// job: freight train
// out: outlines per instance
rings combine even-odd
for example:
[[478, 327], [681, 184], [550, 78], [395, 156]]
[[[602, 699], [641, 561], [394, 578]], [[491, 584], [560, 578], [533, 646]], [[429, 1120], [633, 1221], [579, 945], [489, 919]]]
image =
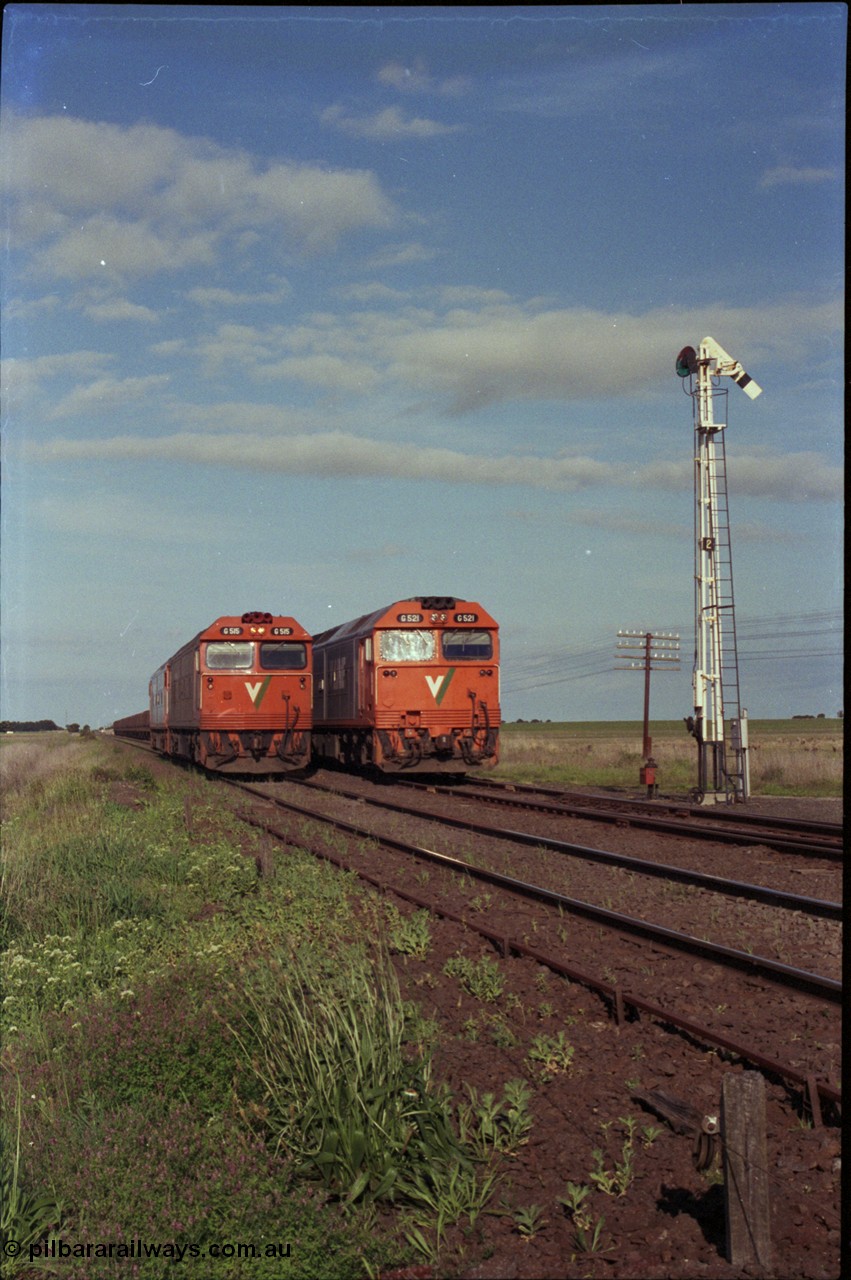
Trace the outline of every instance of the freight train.
[[448, 597], [425, 596], [400, 601], [314, 636], [313, 755], [318, 763], [336, 762], [345, 766], [370, 766], [389, 773], [401, 771], [460, 773], [479, 766], [491, 767], [498, 762], [500, 714], [498, 624], [479, 604]]
[[184, 645], [155, 672], [149, 683], [149, 710], [114, 723], [114, 734], [146, 741], [159, 753], [197, 763], [208, 770], [237, 773], [279, 774], [305, 768], [311, 760], [312, 677], [312, 638], [295, 619], [256, 611], [219, 618]]

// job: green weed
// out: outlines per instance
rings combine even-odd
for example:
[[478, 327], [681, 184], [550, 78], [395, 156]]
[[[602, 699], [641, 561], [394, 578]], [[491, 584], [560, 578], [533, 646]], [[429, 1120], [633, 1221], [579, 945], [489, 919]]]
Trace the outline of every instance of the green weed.
[[532, 1126], [532, 1118], [527, 1107], [533, 1093], [523, 1080], [518, 1078], [507, 1082], [501, 1099], [492, 1093], [485, 1093], [480, 1096], [472, 1086], [466, 1086], [469, 1100], [458, 1107], [459, 1130], [462, 1141], [473, 1150], [478, 1158], [485, 1160], [495, 1153], [512, 1156], [528, 1141]]
[[466, 956], [459, 954], [450, 958], [444, 966], [443, 972], [449, 976], [457, 977], [465, 989], [477, 999], [490, 1004], [498, 1000], [504, 988], [504, 976], [497, 962], [486, 956], [475, 962]]
[[28, 1256], [30, 1246], [45, 1238], [52, 1239], [60, 1223], [62, 1209], [51, 1194], [31, 1194], [23, 1185], [21, 1163], [21, 1082], [17, 1080], [14, 1137], [10, 1132], [5, 1121], [0, 1126], [0, 1247], [2, 1275], [10, 1278], [22, 1271], [31, 1269]]
[[519, 1208], [513, 1213], [514, 1225], [519, 1235], [527, 1242], [533, 1239], [546, 1224], [544, 1216], [544, 1210], [539, 1206], [534, 1204], [529, 1206]]
[[[448, 1170], [471, 1163], [453, 1133], [447, 1095], [431, 1088], [428, 1058], [411, 1059], [404, 1051], [404, 1011], [392, 967], [386, 959], [349, 949], [343, 955], [304, 948], [287, 956], [285, 962], [264, 960], [253, 967], [244, 991], [246, 1014], [232, 1028], [265, 1092], [266, 1125], [278, 1149], [292, 1152], [302, 1170], [322, 1179], [326, 1187], [349, 1202], [402, 1198], [417, 1201], [433, 1175], [424, 1170]], [[440, 1178], [428, 1194], [439, 1195]]]
[[[637, 1123], [634, 1117], [621, 1117], [620, 1121], [625, 1133], [619, 1159], [614, 1160], [612, 1169], [607, 1169], [604, 1153], [601, 1148], [596, 1148], [592, 1153], [594, 1168], [589, 1175], [591, 1182], [607, 1195], [617, 1198], [625, 1195], [635, 1176], [635, 1134]], [[610, 1125], [601, 1126], [606, 1133]]]
[[388, 943], [391, 951], [404, 955], [410, 955], [423, 960], [427, 955], [431, 945], [430, 915], [426, 910], [420, 910], [411, 915], [404, 916], [390, 903], [388, 925]]
[[538, 1034], [532, 1041], [527, 1057], [531, 1065], [537, 1069], [540, 1079], [545, 1082], [557, 1075], [569, 1071], [575, 1052], [574, 1047], [567, 1042], [563, 1031], [559, 1031], [556, 1035]]

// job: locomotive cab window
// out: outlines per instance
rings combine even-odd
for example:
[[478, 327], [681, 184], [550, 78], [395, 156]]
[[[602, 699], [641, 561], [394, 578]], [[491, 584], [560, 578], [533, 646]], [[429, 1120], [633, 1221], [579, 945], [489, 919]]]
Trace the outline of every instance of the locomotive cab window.
[[250, 670], [253, 662], [253, 644], [249, 642], [209, 642], [206, 647], [206, 666], [208, 670]]
[[306, 646], [299, 642], [266, 642], [260, 644], [260, 667], [265, 670], [303, 670], [307, 664]]
[[442, 633], [443, 657], [450, 660], [490, 661], [493, 656], [493, 637], [489, 631], [464, 629], [466, 630], [447, 630]]
[[379, 650], [381, 660], [394, 663], [424, 661], [434, 660], [436, 650], [434, 633], [426, 630], [402, 629], [379, 632]]

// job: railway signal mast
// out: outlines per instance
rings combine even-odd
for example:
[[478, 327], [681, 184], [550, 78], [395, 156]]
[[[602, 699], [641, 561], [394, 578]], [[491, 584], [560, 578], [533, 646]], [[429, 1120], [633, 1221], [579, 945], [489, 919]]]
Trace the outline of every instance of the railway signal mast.
[[[695, 426], [694, 477], [695, 565], [695, 659], [693, 672], [694, 714], [686, 722], [698, 745], [698, 781], [695, 798], [699, 803], [733, 803], [746, 801], [749, 794], [747, 713], [741, 709], [735, 621], [729, 511], [724, 440], [727, 391], [720, 380], [729, 376], [752, 400], [763, 390], [713, 338], [705, 337], [697, 350], [685, 346], [676, 358], [677, 376], [690, 379], [686, 392], [692, 397]], [[723, 409], [716, 422], [716, 402]], [[725, 721], [729, 726], [729, 741], [725, 729]]]

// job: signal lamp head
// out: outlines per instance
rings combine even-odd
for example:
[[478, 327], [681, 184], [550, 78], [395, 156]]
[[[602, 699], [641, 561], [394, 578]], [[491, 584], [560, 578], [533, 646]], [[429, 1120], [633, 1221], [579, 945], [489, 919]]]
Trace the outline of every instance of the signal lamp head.
[[676, 360], [676, 370], [677, 376], [684, 378], [694, 374], [697, 370], [697, 354], [694, 348], [690, 346], [686, 346], [678, 354]]

